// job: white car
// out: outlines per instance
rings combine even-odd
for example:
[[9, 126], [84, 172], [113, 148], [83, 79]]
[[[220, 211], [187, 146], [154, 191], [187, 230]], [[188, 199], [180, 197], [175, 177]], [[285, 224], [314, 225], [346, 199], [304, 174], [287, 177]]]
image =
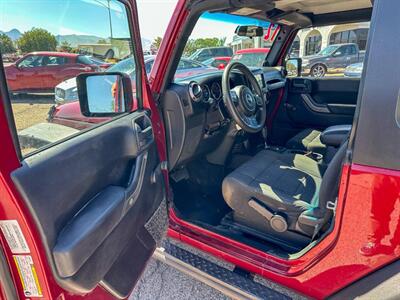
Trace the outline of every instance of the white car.
[[78, 99], [78, 93], [77, 88], [76, 77], [63, 81], [55, 87], [55, 100], [56, 104], [62, 104], [68, 102], [77, 101]]
[[[78, 94], [77, 87], [76, 78], [72, 78], [62, 82], [55, 87], [55, 100], [56, 104], [61, 104], [69, 102], [78, 101]], [[201, 63], [196, 62], [182, 57], [178, 65], [176, 74], [175, 78], [183, 78], [201, 73], [217, 71], [216, 68], [207, 66]], [[132, 58], [127, 58], [114, 65], [107, 70], [107, 72], [122, 72], [127, 74], [133, 77], [135, 65]], [[145, 55], [144, 58], [146, 73], [149, 74], [154, 62], [155, 56], [151, 55]]]

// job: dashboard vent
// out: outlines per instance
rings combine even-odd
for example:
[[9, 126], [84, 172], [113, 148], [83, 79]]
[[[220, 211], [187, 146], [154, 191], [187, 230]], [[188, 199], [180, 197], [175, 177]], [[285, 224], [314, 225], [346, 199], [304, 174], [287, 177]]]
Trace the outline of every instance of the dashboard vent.
[[202, 100], [203, 96], [203, 91], [201, 86], [197, 83], [193, 81], [189, 83], [189, 93], [190, 97], [193, 102], [199, 102]]

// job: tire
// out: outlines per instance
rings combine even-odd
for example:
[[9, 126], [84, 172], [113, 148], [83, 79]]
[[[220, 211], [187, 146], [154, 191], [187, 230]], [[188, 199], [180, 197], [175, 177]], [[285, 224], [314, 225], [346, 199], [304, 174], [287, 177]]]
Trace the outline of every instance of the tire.
[[321, 64], [315, 64], [311, 69], [310, 73], [312, 77], [324, 77], [326, 75], [327, 69], [325, 65]]

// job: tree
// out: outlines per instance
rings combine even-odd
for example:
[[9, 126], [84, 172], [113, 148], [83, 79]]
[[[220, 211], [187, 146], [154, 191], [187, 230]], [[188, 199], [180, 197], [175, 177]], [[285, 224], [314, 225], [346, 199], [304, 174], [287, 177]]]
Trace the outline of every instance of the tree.
[[18, 39], [17, 43], [20, 50], [25, 53], [36, 51], [55, 51], [57, 46], [57, 42], [56, 37], [46, 30], [39, 28], [34, 28], [26, 32]]
[[1, 35], [0, 33], [0, 52], [3, 54], [13, 53], [17, 51], [16, 50], [12, 41], [11, 38], [6, 35], [7, 34], [2, 33]]
[[157, 52], [159, 50], [162, 40], [162, 38], [160, 37], [156, 37], [153, 41], [150, 47], [151, 51]]
[[219, 45], [217, 46], [224, 46], [227, 38], [225, 37], [221, 37], [223, 38], [219, 38]]
[[65, 52], [71, 52], [72, 50], [71, 44], [66, 41], [63, 41], [60, 45], [60, 51]]
[[225, 43], [225, 38], [219, 39], [221, 38], [205, 38], [193, 39], [189, 39], [186, 45], [184, 50], [184, 54], [185, 56], [189, 56], [192, 54], [198, 49], [210, 47], [216, 47], [224, 45], [220, 43]]
[[98, 40], [97, 43], [98, 44], [107, 44], [107, 40], [102, 38]]

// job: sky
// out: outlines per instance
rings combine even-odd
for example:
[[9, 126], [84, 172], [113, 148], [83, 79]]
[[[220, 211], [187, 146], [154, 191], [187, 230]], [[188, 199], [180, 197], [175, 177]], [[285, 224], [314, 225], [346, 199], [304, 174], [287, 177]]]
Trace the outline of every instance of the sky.
[[[107, 0], [65, 0], [61, 1], [55, 0], [0, 0], [0, 31], [8, 31], [15, 28], [22, 32], [29, 30], [33, 27], [39, 27], [44, 28], [56, 35], [79, 34], [95, 35], [102, 37], [110, 37], [110, 32], [108, 18], [108, 10], [103, 6], [107, 4]], [[152, 40], [159, 36], [163, 36], [176, 6], [177, 0], [137, 0], [140, 29], [142, 38]], [[190, 38], [223, 37], [232, 36], [237, 25], [233, 23], [216, 21], [208, 18], [201, 18], [197, 24]], [[113, 36], [127, 36], [125, 22], [119, 22], [124, 18], [124, 14], [114, 0], [112, 6]]]

